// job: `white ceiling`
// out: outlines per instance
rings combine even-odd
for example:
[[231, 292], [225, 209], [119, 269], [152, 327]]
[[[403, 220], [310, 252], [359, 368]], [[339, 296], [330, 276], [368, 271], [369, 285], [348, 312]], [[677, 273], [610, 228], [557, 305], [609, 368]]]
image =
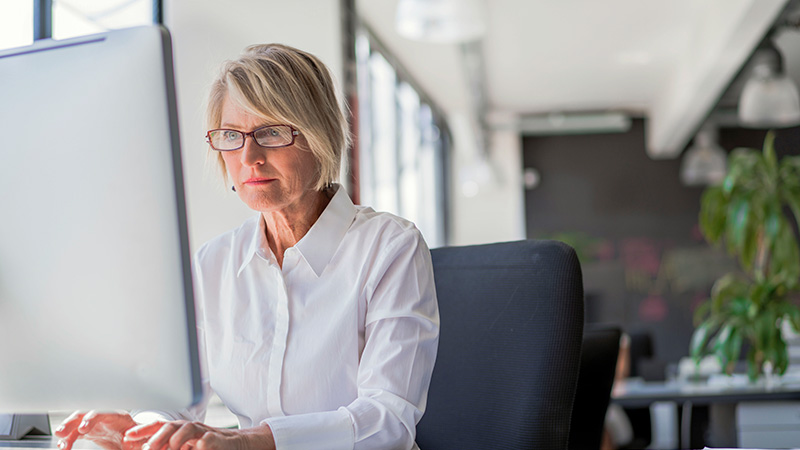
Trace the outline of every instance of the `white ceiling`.
[[[481, 42], [485, 71], [483, 75], [487, 100], [491, 112], [511, 113], [517, 115], [614, 111], [647, 118], [647, 152], [654, 158], [676, 157], [700, 126], [741, 67], [790, 0], [558, 0], [486, 0], [487, 32]], [[394, 31], [394, 17], [397, 0], [356, 0], [356, 7], [363, 20], [404, 66], [426, 93], [449, 114], [471, 111], [473, 101], [458, 45], [422, 43], [404, 39]]]

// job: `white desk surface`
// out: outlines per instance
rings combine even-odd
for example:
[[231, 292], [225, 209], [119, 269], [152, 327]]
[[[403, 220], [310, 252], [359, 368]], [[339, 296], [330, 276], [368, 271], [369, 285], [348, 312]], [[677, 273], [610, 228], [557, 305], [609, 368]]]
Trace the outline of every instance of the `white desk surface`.
[[[229, 428], [238, 426], [237, 418], [224, 406], [218, 397], [214, 396], [210, 400], [208, 405], [205, 423], [212, 426], [218, 427]], [[43, 436], [39, 437], [27, 437], [20, 441], [0, 440], [0, 450], [15, 450], [46, 449], [57, 450], [57, 439], [51, 436]], [[57, 428], [72, 412], [70, 411], [49, 411], [51, 429]], [[88, 441], [78, 440], [74, 446], [74, 450], [99, 450], [100, 447]]]

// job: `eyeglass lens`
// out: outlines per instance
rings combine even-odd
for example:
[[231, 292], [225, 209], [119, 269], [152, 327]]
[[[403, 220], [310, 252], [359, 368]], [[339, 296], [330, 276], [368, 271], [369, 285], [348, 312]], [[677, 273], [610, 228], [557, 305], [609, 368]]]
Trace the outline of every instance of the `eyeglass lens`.
[[[293, 141], [293, 134], [291, 128], [287, 126], [280, 125], [278, 126], [272, 126], [262, 127], [253, 131], [252, 135], [259, 146], [271, 148], [290, 145]], [[214, 149], [221, 150], [234, 150], [244, 146], [245, 135], [242, 131], [223, 129], [213, 130], [208, 133], [211, 145]]]

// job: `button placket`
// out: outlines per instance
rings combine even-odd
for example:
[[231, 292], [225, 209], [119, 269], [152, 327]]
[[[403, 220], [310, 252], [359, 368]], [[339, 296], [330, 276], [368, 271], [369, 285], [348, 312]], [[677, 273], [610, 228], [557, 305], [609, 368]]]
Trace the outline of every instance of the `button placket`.
[[278, 280], [275, 290], [276, 299], [275, 318], [275, 326], [273, 344], [270, 354], [268, 373], [268, 403], [267, 407], [271, 416], [285, 416], [282, 406], [281, 391], [282, 375], [285, 357], [288, 336], [289, 322], [288, 299], [288, 292], [280, 269], [276, 266], [270, 268], [275, 271], [275, 275]]

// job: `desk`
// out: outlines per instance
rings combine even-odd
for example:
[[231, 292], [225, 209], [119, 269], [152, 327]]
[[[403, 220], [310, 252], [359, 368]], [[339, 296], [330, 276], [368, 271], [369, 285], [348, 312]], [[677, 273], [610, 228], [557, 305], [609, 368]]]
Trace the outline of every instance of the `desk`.
[[773, 386], [769, 386], [745, 384], [741, 385], [721, 383], [711, 384], [704, 383], [668, 382], [646, 382], [635, 379], [631, 379], [614, 385], [611, 401], [625, 407], [644, 407], [658, 401], [670, 401], [678, 403], [691, 402], [698, 405], [706, 405], [722, 403], [735, 403], [750, 401], [800, 400], [800, 380], [791, 379]]
[[[18, 441], [0, 440], [0, 450], [29, 450], [46, 449], [57, 450], [57, 446], [58, 438], [51, 436], [42, 436], [40, 437], [27, 437]], [[91, 442], [83, 440], [78, 440], [73, 447], [76, 450], [103, 450], [99, 446]]]
[[691, 409], [693, 405], [705, 405], [736, 404], [744, 402], [781, 401], [800, 400], [800, 379], [793, 377], [785, 377], [780, 383], [770, 386], [745, 383], [743, 378], [730, 378], [722, 377], [712, 378], [709, 383], [667, 382], [646, 382], [636, 379], [630, 379], [614, 385], [611, 401], [623, 407], [646, 407], [656, 402], [674, 402], [681, 407], [681, 418], [678, 424], [679, 441], [682, 448], [690, 448], [690, 435]]

